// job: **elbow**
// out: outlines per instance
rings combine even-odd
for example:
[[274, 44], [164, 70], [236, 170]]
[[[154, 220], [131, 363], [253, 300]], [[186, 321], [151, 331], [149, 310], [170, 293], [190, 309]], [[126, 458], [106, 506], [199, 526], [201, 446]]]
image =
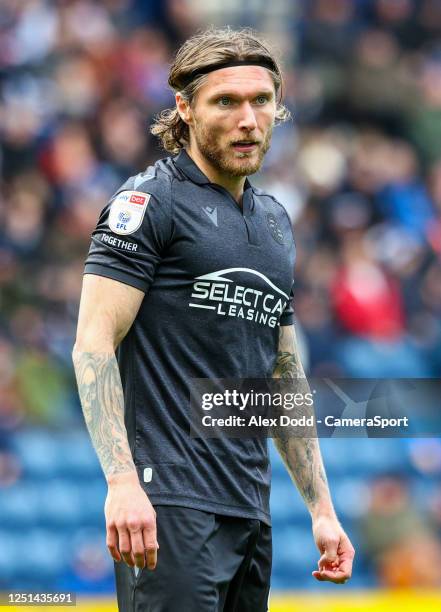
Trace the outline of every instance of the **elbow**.
[[84, 352], [81, 347], [81, 346], [76, 339], [72, 349], [71, 356], [72, 356], [72, 360], [75, 364], [75, 360], [78, 355], [82, 352]]
[[85, 350], [84, 346], [76, 339], [74, 344], [72, 350], [71, 356], [74, 367], [75, 367], [79, 360], [81, 355], [89, 351]]
[[72, 358], [75, 363], [75, 358], [84, 353], [115, 353], [115, 345], [111, 338], [106, 338], [104, 334], [100, 333], [91, 333], [87, 330], [83, 332], [78, 332], [72, 349]]
[[74, 359], [76, 355], [86, 352], [90, 352], [93, 343], [91, 338], [88, 338], [87, 334], [83, 332], [77, 332], [77, 333], [72, 350], [72, 356]]

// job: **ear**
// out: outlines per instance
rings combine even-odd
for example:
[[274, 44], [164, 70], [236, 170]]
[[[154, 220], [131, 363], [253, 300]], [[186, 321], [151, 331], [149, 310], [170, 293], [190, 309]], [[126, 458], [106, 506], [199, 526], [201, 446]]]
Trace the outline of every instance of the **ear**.
[[177, 110], [182, 120], [188, 125], [193, 125], [193, 114], [192, 110], [188, 101], [183, 98], [180, 92], [177, 92], [175, 96]]

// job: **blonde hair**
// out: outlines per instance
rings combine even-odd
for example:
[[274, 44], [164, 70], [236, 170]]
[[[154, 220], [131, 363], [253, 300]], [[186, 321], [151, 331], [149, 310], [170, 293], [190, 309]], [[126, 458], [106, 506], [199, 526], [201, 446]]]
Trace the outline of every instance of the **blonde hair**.
[[[283, 82], [280, 64], [274, 52], [264, 40], [250, 28], [234, 30], [229, 27], [219, 29], [211, 27], [188, 39], [178, 50], [170, 69], [168, 83], [175, 94], [178, 90], [184, 99], [192, 103], [199, 88], [203, 85], [207, 78], [207, 74], [197, 75], [188, 83], [190, 76], [209, 66], [231, 61], [246, 60], [256, 62], [260, 61], [266, 66], [271, 66], [270, 72], [273, 79], [277, 100], [275, 119], [276, 124], [284, 122], [290, 118], [290, 111], [281, 103]], [[173, 154], [177, 153], [189, 143], [189, 127], [181, 118], [176, 108], [165, 110], [155, 117], [155, 122], [150, 126], [151, 133], [159, 138], [164, 149]]]

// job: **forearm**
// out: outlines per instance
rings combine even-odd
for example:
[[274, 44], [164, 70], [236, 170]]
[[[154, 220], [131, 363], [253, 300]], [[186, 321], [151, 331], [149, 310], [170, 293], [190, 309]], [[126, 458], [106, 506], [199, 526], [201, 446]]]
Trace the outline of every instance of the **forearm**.
[[124, 399], [119, 369], [114, 352], [110, 349], [105, 352], [89, 352], [75, 346], [73, 353], [73, 360], [77, 381], [78, 389], [85, 421], [94, 447], [106, 478], [109, 483], [118, 475], [137, 475], [129, 445], [124, 420]]
[[313, 438], [303, 438], [295, 437], [295, 433], [287, 431], [283, 437], [274, 438], [274, 442], [292, 479], [303, 498], [311, 516], [324, 515], [334, 516], [335, 512], [332, 503], [326, 476], [317, 439]]
[[[308, 437], [302, 436], [298, 428], [288, 426], [278, 430], [280, 435], [274, 438], [274, 442], [292, 479], [303, 498], [312, 517], [319, 515], [335, 515], [318, 441], [317, 437]], [[292, 380], [293, 385], [300, 386], [303, 394], [310, 391], [303, 369], [300, 358], [293, 328], [289, 327], [280, 327], [280, 334], [279, 349], [273, 374], [273, 378], [281, 378], [288, 382]]]

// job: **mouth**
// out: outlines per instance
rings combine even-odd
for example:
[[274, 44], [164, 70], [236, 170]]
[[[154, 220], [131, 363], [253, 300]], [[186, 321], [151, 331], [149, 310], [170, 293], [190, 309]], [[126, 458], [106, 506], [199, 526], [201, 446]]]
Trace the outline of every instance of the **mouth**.
[[237, 141], [232, 143], [233, 148], [237, 151], [240, 152], [250, 152], [254, 150], [258, 145], [259, 143], [256, 141], [249, 140], [243, 141]]

